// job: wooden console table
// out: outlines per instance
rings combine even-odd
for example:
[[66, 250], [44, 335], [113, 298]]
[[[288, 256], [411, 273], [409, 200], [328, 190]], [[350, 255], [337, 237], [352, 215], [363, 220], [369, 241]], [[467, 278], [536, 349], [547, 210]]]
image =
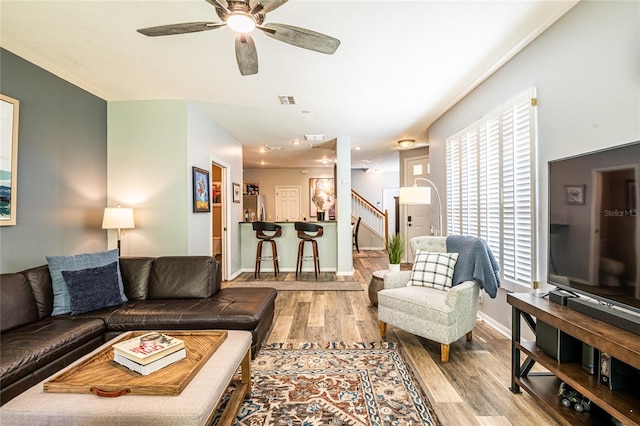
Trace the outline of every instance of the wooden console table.
[[[629, 389], [611, 390], [606, 386], [599, 383], [597, 375], [592, 375], [583, 370], [580, 362], [562, 363], [541, 351], [534, 342], [521, 342], [521, 318], [535, 331], [536, 319], [544, 322], [636, 368], [640, 368], [640, 338], [636, 335], [563, 306], [530, 294], [507, 294], [507, 301], [512, 307], [512, 366], [511, 391], [519, 394], [521, 387], [539, 402], [564, 425], [598, 425], [605, 424], [605, 420], [597, 411], [580, 413], [562, 405], [558, 397], [559, 384], [563, 381], [590, 400], [604, 411], [617, 419], [627, 426], [640, 426], [640, 395]], [[531, 373], [531, 369], [536, 362], [550, 372], [546, 374]], [[526, 358], [521, 364], [521, 354], [525, 354]]]

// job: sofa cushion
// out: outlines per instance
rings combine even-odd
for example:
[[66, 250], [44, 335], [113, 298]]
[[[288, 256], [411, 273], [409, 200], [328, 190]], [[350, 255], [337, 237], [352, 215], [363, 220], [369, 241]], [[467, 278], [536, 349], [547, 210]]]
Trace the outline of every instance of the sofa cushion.
[[220, 291], [214, 296], [204, 299], [150, 299], [142, 301], [129, 301], [111, 312], [106, 319], [108, 331], [175, 329], [220, 329], [253, 330], [264, 320], [273, 315], [274, 302], [277, 292], [271, 288], [227, 288]]
[[37, 267], [31, 268], [21, 272], [28, 280], [32, 290], [37, 306], [40, 320], [51, 315], [53, 310], [53, 292], [51, 276], [49, 270], [48, 265], [42, 265]]
[[67, 285], [70, 296], [71, 315], [75, 315], [107, 307], [118, 305], [122, 302], [118, 283], [117, 262], [114, 262], [107, 265], [93, 268], [88, 268], [75, 271], [61, 271]]
[[119, 262], [121, 275], [126, 296], [130, 300], [143, 300], [147, 298], [148, 294], [148, 286], [151, 269], [155, 258], [151, 257], [121, 257]]
[[10, 331], [0, 335], [0, 387], [4, 388], [11, 383], [63, 356], [67, 353], [104, 334], [105, 329], [104, 324], [101, 320], [85, 319], [75, 319], [68, 317], [50, 317]]
[[152, 266], [149, 282], [148, 299], [180, 299], [207, 298], [215, 293], [215, 281], [217, 273], [217, 261], [212, 256], [169, 256], [156, 258]]
[[416, 255], [413, 266], [410, 280], [408, 281], [407, 286], [420, 286], [431, 287], [443, 290], [449, 290], [452, 286], [452, 279], [454, 272], [454, 268], [458, 257], [458, 253], [432, 253], [419, 250]]
[[[118, 249], [96, 253], [89, 253], [72, 256], [46, 256], [52, 280], [53, 292], [54, 298], [52, 315], [59, 315], [71, 312], [70, 299], [68, 289], [61, 272], [64, 271], [73, 271], [107, 265], [118, 261]], [[121, 295], [121, 299], [123, 302], [127, 300], [123, 287], [121, 278], [119, 278], [119, 284]], [[119, 269], [118, 270], [118, 276], [120, 276]]]
[[0, 287], [1, 291], [0, 304], [0, 332], [3, 333], [10, 330], [39, 320], [36, 303], [30, 286], [25, 276], [19, 273], [9, 273], [0, 275]]

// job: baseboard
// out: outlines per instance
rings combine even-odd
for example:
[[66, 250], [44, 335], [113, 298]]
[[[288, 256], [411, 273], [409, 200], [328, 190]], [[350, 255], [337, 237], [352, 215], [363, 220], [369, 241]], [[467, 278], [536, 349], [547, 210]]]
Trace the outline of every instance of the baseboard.
[[237, 270], [237, 271], [229, 276], [227, 281], [230, 281], [238, 277], [243, 271], [241, 270]]
[[482, 312], [478, 311], [478, 318], [485, 323], [493, 328], [501, 334], [510, 339], [511, 339], [512, 335], [511, 334], [511, 330], [500, 323], [496, 321]]

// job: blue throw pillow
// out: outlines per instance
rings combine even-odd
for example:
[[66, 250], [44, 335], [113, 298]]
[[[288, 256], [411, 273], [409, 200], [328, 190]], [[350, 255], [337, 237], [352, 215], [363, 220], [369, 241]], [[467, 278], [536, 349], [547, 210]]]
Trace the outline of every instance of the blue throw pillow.
[[61, 272], [79, 270], [107, 265], [114, 262], [118, 265], [117, 269], [118, 281], [120, 291], [121, 301], [124, 302], [128, 300], [125, 294], [118, 263], [118, 249], [114, 249], [109, 251], [71, 256], [46, 256], [52, 281], [54, 298], [52, 315], [61, 315], [71, 312], [69, 293], [64, 279]]
[[71, 315], [76, 315], [99, 309], [121, 304], [121, 299], [118, 281], [118, 263], [114, 262], [107, 265], [93, 268], [89, 268], [76, 271], [63, 271], [61, 272], [67, 285], [70, 298]]

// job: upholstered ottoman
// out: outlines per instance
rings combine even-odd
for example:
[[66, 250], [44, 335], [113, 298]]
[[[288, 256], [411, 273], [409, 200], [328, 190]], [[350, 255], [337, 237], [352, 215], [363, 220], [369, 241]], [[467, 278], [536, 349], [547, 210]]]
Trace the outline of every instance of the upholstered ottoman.
[[[205, 364], [182, 392], [179, 396], [128, 395], [112, 398], [99, 397], [92, 394], [62, 393], [47, 393], [43, 391], [43, 382], [32, 387], [0, 408], [0, 421], [3, 426], [14, 425], [106, 425], [110, 426], [138, 424], [143, 425], [202, 425], [207, 424], [238, 367], [242, 365], [243, 381], [250, 383], [250, 352], [252, 337], [251, 332], [230, 330], [225, 341]], [[68, 368], [82, 361], [83, 357]], [[108, 341], [103, 347], [111, 345]]]

